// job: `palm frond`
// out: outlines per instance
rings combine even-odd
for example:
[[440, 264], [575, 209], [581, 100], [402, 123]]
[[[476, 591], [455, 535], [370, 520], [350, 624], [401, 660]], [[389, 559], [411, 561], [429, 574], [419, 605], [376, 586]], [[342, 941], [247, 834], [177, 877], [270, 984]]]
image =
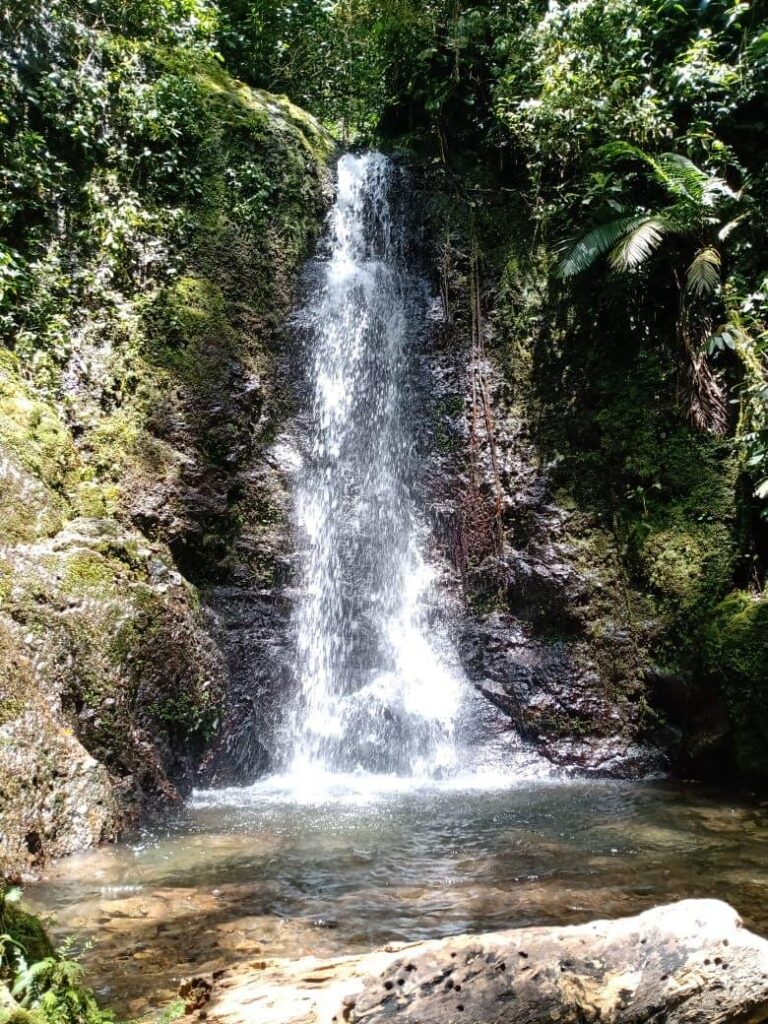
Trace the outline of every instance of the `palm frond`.
[[723, 226], [718, 233], [718, 241], [725, 241], [735, 229], [745, 218], [747, 214], [742, 214], [735, 218]]
[[720, 199], [740, 200], [741, 194], [733, 190], [723, 178], [708, 173], [700, 168], [688, 158], [678, 153], [666, 152], [655, 157], [638, 147], [624, 141], [618, 140], [595, 149], [595, 153], [604, 160], [633, 159], [643, 163], [650, 168], [657, 181], [676, 199], [699, 206], [714, 207]]
[[669, 223], [659, 216], [648, 216], [629, 233], [611, 250], [609, 261], [613, 268], [620, 271], [626, 271], [635, 268], [645, 262], [660, 245], [665, 234], [669, 233], [672, 229]]
[[721, 377], [714, 373], [705, 354], [689, 352], [683, 369], [682, 380], [689, 418], [694, 427], [701, 432], [709, 432], [718, 436], [724, 436], [728, 433], [729, 421], [728, 408], [726, 392]]
[[697, 298], [712, 294], [717, 291], [720, 284], [720, 277], [721, 259], [720, 254], [714, 247], [707, 247], [699, 250], [696, 254], [687, 272], [686, 279], [686, 291]]
[[595, 155], [605, 160], [615, 160], [625, 158], [636, 159], [653, 167], [656, 162], [652, 156], [640, 148], [630, 143], [620, 140], [616, 140], [598, 147], [594, 151]]
[[649, 214], [642, 214], [618, 218], [595, 227], [575, 243], [562, 260], [556, 271], [556, 276], [562, 279], [567, 279], [583, 272], [593, 265], [599, 257], [611, 251], [622, 239], [648, 220]]
[[657, 162], [659, 172], [657, 176], [671, 194], [678, 198], [692, 202], [698, 205], [703, 203], [706, 190], [711, 181], [721, 179], [713, 179], [689, 159], [679, 154], [668, 152], [659, 155]]

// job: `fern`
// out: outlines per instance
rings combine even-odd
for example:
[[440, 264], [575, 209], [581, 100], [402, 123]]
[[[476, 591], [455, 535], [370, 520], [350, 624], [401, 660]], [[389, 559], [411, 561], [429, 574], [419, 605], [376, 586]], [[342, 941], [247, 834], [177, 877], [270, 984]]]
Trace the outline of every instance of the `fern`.
[[658, 169], [658, 178], [671, 195], [697, 207], [702, 204], [706, 189], [711, 177], [695, 165], [691, 160], [679, 154], [666, 152], [660, 155], [656, 162]]
[[656, 181], [674, 198], [687, 204], [692, 208], [715, 207], [721, 198], [737, 200], [741, 197], [733, 191], [724, 179], [707, 173], [682, 154], [666, 152], [655, 157], [636, 146], [626, 142], [618, 140], [600, 147], [594, 152], [605, 160], [634, 159], [650, 168]]
[[41, 989], [45, 986], [58, 962], [54, 958], [50, 957], [27, 966], [23, 970], [19, 971], [14, 985], [11, 991], [12, 996], [19, 1001], [22, 1006], [29, 1007], [37, 997]]

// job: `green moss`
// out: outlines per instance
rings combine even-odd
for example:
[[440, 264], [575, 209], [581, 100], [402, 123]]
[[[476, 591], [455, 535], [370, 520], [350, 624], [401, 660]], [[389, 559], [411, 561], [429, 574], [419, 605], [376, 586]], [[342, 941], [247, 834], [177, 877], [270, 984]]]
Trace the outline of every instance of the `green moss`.
[[699, 525], [689, 522], [685, 528], [654, 528], [650, 525], [649, 531], [638, 547], [638, 556], [644, 575], [662, 602], [675, 609], [676, 614], [687, 615], [691, 613], [703, 614], [722, 594], [729, 584], [733, 574], [734, 550], [731, 534], [724, 524]]
[[85, 480], [79, 484], [73, 495], [73, 503], [78, 515], [87, 517], [104, 518], [115, 515], [118, 511], [120, 494], [118, 485], [101, 483], [91, 480]]
[[211, 740], [217, 725], [217, 710], [205, 701], [186, 694], [165, 696], [151, 705], [149, 711], [160, 724], [171, 739], [177, 742], [197, 738], [203, 741]]
[[0, 557], [0, 611], [9, 600], [13, 589], [14, 571], [12, 564], [6, 559]]
[[77, 472], [79, 460], [70, 434], [57, 413], [51, 406], [32, 394], [28, 386], [22, 381], [19, 364], [9, 352], [0, 350], [0, 445], [17, 457], [21, 465], [55, 490], [64, 491], [68, 482]]
[[[27, 963], [33, 963], [54, 955], [54, 950], [42, 924], [36, 917], [23, 909], [17, 904], [0, 897], [0, 933], [9, 935], [14, 943], [21, 947], [21, 952]], [[18, 952], [14, 954], [12, 946], [8, 951], [15, 963], [18, 959]]]
[[64, 593], [76, 595], [94, 593], [107, 596], [116, 595], [117, 577], [127, 567], [109, 560], [102, 555], [91, 550], [75, 550], [68, 553], [64, 562], [61, 588]]
[[10, 1010], [0, 1011], [0, 1024], [44, 1024], [45, 1019], [39, 1011], [30, 1011], [19, 1007]]
[[464, 395], [456, 394], [437, 399], [431, 408], [434, 442], [438, 450], [448, 454], [454, 453], [462, 450], [464, 446], [461, 432], [455, 429], [454, 423], [464, 413]]
[[741, 591], [736, 591], [727, 596], [717, 607], [711, 622], [705, 627], [703, 652], [708, 669], [719, 674], [748, 680], [754, 683], [768, 682], [768, 594], [756, 595]]
[[768, 593], [756, 595], [736, 590], [727, 596], [716, 608], [711, 618], [701, 631], [701, 656], [705, 671], [720, 681], [732, 728], [734, 757], [742, 772], [753, 779], [768, 780]]

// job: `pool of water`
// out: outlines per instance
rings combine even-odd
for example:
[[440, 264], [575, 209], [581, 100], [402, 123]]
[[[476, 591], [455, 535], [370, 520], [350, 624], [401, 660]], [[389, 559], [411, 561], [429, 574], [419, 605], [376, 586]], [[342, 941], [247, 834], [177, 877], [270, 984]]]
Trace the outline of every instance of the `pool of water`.
[[139, 1014], [172, 998], [182, 977], [235, 962], [274, 956], [329, 955], [363, 950], [391, 942], [534, 924], [577, 923], [596, 917], [632, 914], [657, 903], [688, 897], [717, 897], [734, 904], [752, 929], [768, 935], [768, 807], [664, 783], [506, 780], [424, 785], [414, 781], [381, 779], [374, 785], [351, 777], [315, 781], [301, 790], [275, 779], [248, 789], [199, 795], [160, 830], [141, 833], [130, 842], [68, 859], [53, 868], [45, 881], [27, 889], [27, 901], [37, 910], [54, 915], [53, 933], [94, 942], [84, 953], [89, 979], [103, 999], [122, 1013]]

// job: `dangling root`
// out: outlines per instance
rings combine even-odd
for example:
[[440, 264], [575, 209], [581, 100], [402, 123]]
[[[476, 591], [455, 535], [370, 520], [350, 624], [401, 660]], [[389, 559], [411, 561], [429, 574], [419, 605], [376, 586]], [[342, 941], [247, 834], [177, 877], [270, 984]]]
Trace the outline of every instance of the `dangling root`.
[[686, 403], [690, 420], [697, 430], [723, 436], [728, 432], [729, 423], [725, 392], [720, 377], [713, 372], [705, 353], [691, 353], [683, 368], [683, 386], [686, 393]]
[[[726, 393], [720, 375], [714, 372], [704, 351], [692, 341], [690, 319], [680, 325], [679, 334], [683, 352], [683, 364], [681, 368], [680, 391], [690, 421], [697, 430], [723, 436], [728, 433], [729, 421]], [[705, 325], [700, 325], [702, 330], [692, 332], [699, 336], [710, 333], [704, 330]]]

